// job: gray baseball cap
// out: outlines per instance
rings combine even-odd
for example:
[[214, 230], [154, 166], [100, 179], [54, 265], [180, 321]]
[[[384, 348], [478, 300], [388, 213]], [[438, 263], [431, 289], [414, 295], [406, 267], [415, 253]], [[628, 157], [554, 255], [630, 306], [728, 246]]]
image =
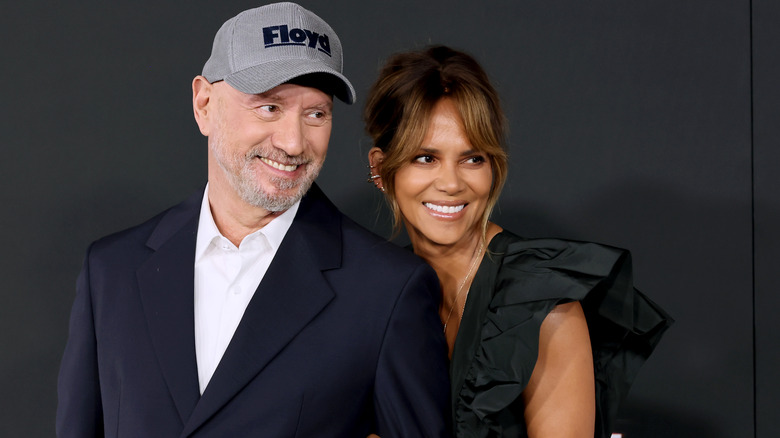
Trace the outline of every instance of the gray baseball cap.
[[326, 22], [310, 11], [294, 3], [282, 2], [243, 11], [223, 24], [215, 36], [211, 55], [204, 66], [202, 74], [210, 83], [223, 80], [234, 88], [248, 94], [259, 94], [297, 78], [309, 80], [299, 82], [319, 88], [350, 104], [355, 102], [355, 89], [342, 73], [343, 67], [342, 47], [338, 36]]

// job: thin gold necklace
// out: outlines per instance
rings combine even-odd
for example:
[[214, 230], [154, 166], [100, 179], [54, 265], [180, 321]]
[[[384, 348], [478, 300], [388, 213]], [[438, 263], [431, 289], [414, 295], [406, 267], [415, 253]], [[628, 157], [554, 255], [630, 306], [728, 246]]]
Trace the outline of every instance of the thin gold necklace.
[[[470, 276], [483, 249], [484, 245], [484, 241], [481, 241], [479, 248], [474, 255], [467, 273], [461, 282], [457, 290], [455, 297], [448, 313], [448, 315], [444, 322], [443, 332], [446, 333], [447, 325], [451, 317], [453, 311], [457, 303], [457, 301], [467, 281]], [[465, 301], [464, 303], [464, 311], [465, 309]]]

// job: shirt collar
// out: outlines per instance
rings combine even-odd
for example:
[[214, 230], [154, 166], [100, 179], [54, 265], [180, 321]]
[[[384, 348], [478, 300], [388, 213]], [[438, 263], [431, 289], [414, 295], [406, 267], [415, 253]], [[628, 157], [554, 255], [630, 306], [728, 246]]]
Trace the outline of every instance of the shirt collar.
[[[214, 240], [225, 239], [218, 229], [215, 223], [210, 209], [210, 205], [208, 199], [208, 182], [207, 184], [204, 193], [201, 205], [196, 244], [195, 261], [199, 260]], [[264, 234], [274, 253], [278, 249], [293, 221], [297, 212], [301, 200], [299, 200], [282, 214], [272, 220], [261, 229], [256, 231], [245, 237], [245, 239], [257, 234]]]

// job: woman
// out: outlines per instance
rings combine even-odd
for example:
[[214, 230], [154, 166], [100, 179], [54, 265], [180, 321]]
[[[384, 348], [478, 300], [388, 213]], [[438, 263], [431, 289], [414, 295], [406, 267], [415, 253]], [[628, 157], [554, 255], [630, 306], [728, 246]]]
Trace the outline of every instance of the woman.
[[451, 359], [453, 428], [458, 437], [528, 436], [533, 437], [609, 437], [618, 402], [623, 398], [639, 366], [647, 358], [672, 319], [631, 286], [630, 255], [622, 250], [595, 244], [549, 239], [524, 239], [488, 221], [507, 175], [507, 155], [504, 149], [504, 116], [496, 93], [480, 65], [468, 55], [440, 45], [424, 51], [399, 54], [389, 59], [371, 90], [365, 110], [366, 126], [375, 146], [369, 152], [370, 181], [385, 193], [398, 226], [403, 221], [415, 252], [437, 271], [442, 288], [442, 301], [439, 312]]

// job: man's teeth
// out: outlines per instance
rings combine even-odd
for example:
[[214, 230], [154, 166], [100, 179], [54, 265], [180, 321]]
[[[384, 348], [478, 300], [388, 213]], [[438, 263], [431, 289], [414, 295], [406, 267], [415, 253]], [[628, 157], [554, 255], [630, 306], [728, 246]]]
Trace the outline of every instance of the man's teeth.
[[423, 203], [428, 208], [440, 213], [450, 214], [460, 212], [465, 206], [465, 204], [460, 205], [456, 206], [442, 206], [431, 203]]
[[296, 170], [298, 166], [296, 165], [286, 165], [264, 158], [259, 158], [265, 163], [279, 170], [290, 172], [294, 171]]

